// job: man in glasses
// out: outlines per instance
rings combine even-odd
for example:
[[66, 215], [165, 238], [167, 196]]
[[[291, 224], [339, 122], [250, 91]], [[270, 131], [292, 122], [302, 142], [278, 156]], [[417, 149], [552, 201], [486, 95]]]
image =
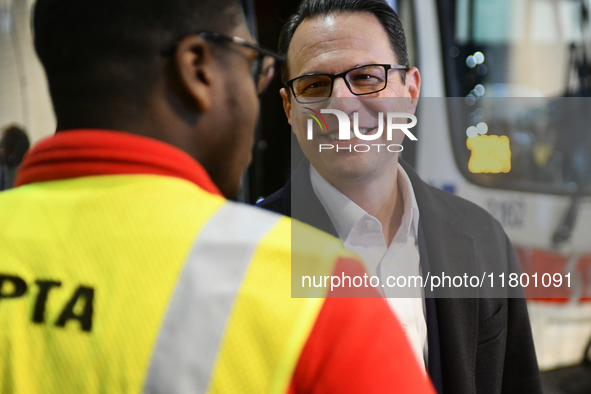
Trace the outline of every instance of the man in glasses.
[[[424, 183], [409, 165], [398, 159], [397, 150], [375, 153], [346, 150], [363, 137], [372, 137], [376, 129], [359, 124], [358, 133], [341, 137], [334, 124], [320, 122], [311, 139], [305, 123], [301, 122], [302, 115], [319, 118], [321, 108], [340, 109], [354, 125], [353, 113], [366, 103], [384, 98], [399, 98], [409, 103], [405, 112], [413, 112], [420, 90], [421, 81], [419, 71], [409, 65], [403, 28], [397, 15], [384, 0], [303, 0], [298, 10], [283, 26], [278, 49], [289, 58], [282, 69], [285, 88], [280, 91], [286, 114], [306, 158], [283, 188], [260, 203], [262, 207], [291, 216], [339, 237], [346, 247], [362, 256], [370, 273], [384, 279], [405, 273], [417, 277], [430, 271], [430, 267], [511, 267], [516, 266], [515, 256], [499, 223], [483, 210], [466, 201], [431, 187]], [[439, 393], [541, 393], [538, 370], [525, 301], [521, 299], [437, 299], [422, 297], [420, 291], [417, 298], [388, 298], [389, 304], [396, 313], [419, 361], [429, 373]], [[400, 144], [405, 134], [397, 132], [389, 143], [384, 135], [372, 143]], [[336, 119], [333, 115], [324, 115], [325, 122]]]
[[37, 0], [34, 13], [35, 47], [46, 73], [57, 120], [57, 133], [33, 147], [24, 160], [14, 189], [0, 194], [0, 355], [0, 381], [4, 393], [256, 393], [279, 392], [307, 393], [364, 392], [433, 393], [429, 383], [417, 364], [395, 318], [382, 299], [337, 298], [344, 293], [315, 291], [306, 298], [290, 298], [290, 231], [299, 230], [300, 235], [318, 246], [306, 251], [306, 262], [317, 265], [320, 274], [364, 275], [361, 263], [332, 237], [281, 216], [226, 200], [236, 195], [241, 174], [249, 163], [259, 109], [257, 95], [268, 85], [274, 60], [282, 57], [257, 46], [247, 29], [239, 5], [233, 0]]

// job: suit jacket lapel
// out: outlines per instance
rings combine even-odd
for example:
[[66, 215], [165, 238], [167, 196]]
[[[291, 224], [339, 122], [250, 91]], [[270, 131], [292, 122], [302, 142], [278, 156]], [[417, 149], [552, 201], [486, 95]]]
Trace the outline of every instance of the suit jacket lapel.
[[[434, 386], [438, 394], [443, 394], [442, 371], [439, 334], [437, 311], [435, 300], [433, 293], [429, 288], [425, 288], [425, 314], [427, 327], [428, 357], [428, 372]], [[423, 279], [428, 271], [430, 273], [430, 266], [429, 257], [421, 221], [419, 221], [418, 241], [419, 247], [420, 261]]]
[[[434, 307], [432, 301], [426, 302], [429, 343], [429, 371], [433, 370], [431, 362], [437, 363], [436, 349], [431, 349], [431, 341], [439, 343], [439, 355], [441, 362], [441, 384], [444, 393], [473, 393], [475, 389], [475, 371], [478, 324], [478, 304], [475, 298], [435, 298], [435, 313], [430, 309]], [[440, 275], [443, 271], [449, 275], [458, 271], [458, 267], [468, 267], [474, 265], [473, 239], [469, 234], [465, 234], [458, 225], [462, 219], [461, 214], [439, 197], [432, 188], [422, 181], [408, 164], [400, 160], [411, 181], [419, 209], [421, 223], [419, 237], [421, 263], [425, 274], [426, 269], [424, 262], [428, 263], [431, 274]], [[438, 338], [431, 337], [436, 333]], [[436, 369], [433, 378], [437, 377]]]
[[296, 219], [319, 229], [339, 238], [336, 230], [324, 208], [314, 192], [311, 182], [309, 172], [309, 162], [305, 159], [300, 164], [292, 176], [290, 190], [284, 190], [291, 200], [291, 216]]

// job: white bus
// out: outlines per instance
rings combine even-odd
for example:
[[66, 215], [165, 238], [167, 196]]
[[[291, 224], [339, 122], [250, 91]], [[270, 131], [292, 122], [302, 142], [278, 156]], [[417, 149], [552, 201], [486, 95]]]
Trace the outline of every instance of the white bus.
[[[418, 113], [418, 142], [408, 156], [425, 181], [472, 201], [486, 209], [502, 223], [516, 250], [524, 272], [572, 274], [571, 288], [553, 294], [527, 291], [529, 310], [540, 368], [544, 371], [580, 364], [583, 360], [591, 338], [591, 97], [591, 31], [589, 17], [590, 0], [399, 0], [390, 2], [398, 11], [405, 25], [411, 62], [420, 68], [422, 79], [421, 98], [431, 110]], [[444, 100], [445, 105], [430, 106], [428, 97], [458, 97]], [[506, 141], [494, 152], [493, 141]]]

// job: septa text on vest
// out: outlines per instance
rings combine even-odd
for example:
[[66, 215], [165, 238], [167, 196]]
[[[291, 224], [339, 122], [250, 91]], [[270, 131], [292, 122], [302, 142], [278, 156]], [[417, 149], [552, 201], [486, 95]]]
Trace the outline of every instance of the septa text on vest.
[[[40, 324], [45, 322], [45, 310], [47, 302], [51, 292], [61, 286], [61, 282], [53, 280], [35, 280], [33, 284], [28, 284], [21, 277], [13, 275], [0, 274], [0, 303], [9, 302], [15, 302], [10, 299], [17, 299], [25, 296], [28, 291], [34, 286], [38, 288], [32, 315], [30, 321]], [[92, 330], [94, 292], [94, 288], [80, 285], [76, 289], [67, 303], [63, 306], [58, 318], [55, 322], [55, 326], [64, 327], [69, 320], [79, 320], [81, 329], [88, 332]]]

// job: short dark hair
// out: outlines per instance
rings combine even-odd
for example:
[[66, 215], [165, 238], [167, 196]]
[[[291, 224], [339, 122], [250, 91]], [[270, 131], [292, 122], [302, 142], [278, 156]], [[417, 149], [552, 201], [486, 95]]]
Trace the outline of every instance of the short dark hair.
[[[294, 34], [297, 28], [305, 19], [325, 16], [340, 13], [348, 13], [363, 12], [372, 14], [377, 18], [389, 37], [390, 43], [399, 64], [409, 67], [405, 34], [400, 20], [397, 14], [386, 1], [382, 0], [302, 0], [296, 13], [290, 17], [284, 25], [281, 31], [278, 48], [282, 54], [287, 55], [290, 44]], [[282, 64], [282, 78], [285, 83], [288, 73], [287, 63]], [[405, 73], [401, 73], [403, 84], [405, 81]]]
[[33, 20], [35, 49], [45, 69], [54, 106], [58, 120], [60, 112], [71, 113], [81, 109], [85, 111], [89, 103], [103, 103], [113, 109], [128, 104], [142, 104], [160, 76], [160, 50], [186, 35], [202, 31], [229, 32], [238, 24], [242, 14], [241, 8], [237, 0], [38, 0], [34, 10]]

